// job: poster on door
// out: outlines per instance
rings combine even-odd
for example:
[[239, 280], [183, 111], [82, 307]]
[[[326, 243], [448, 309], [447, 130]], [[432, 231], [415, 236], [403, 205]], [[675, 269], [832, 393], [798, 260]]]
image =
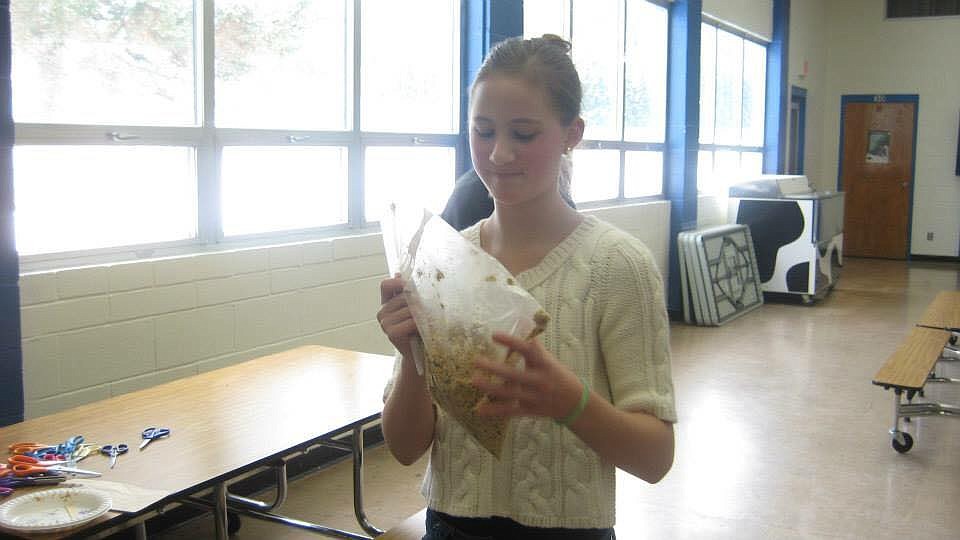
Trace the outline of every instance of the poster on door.
[[872, 130], [868, 132], [868, 145], [866, 157], [866, 162], [871, 163], [884, 164], [889, 163], [889, 152], [891, 135], [889, 131]]

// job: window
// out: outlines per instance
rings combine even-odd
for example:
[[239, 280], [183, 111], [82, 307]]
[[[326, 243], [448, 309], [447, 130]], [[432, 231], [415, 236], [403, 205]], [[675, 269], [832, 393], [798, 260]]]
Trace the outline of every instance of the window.
[[663, 191], [663, 161], [666, 124], [666, 104], [668, 12], [664, 5], [646, 0], [610, 0], [602, 2], [587, 0], [524, 0], [524, 37], [535, 37], [550, 33], [562, 36], [572, 42], [572, 57], [580, 75], [583, 91], [582, 115], [586, 124], [584, 140], [573, 153], [574, 170], [572, 188], [574, 200], [579, 203], [661, 195]]
[[701, 28], [701, 67], [699, 155], [698, 164], [698, 187], [701, 192], [725, 193], [731, 180], [761, 174], [764, 131], [766, 68], [766, 47], [705, 22]]
[[[419, 0], [417, 9], [393, 0], [108, 0], [12, 0], [14, 152], [16, 241], [20, 254], [54, 258], [117, 251], [152, 251], [225, 241], [255, 240], [364, 227], [378, 220], [388, 197], [414, 197], [439, 212], [453, 186], [459, 129], [460, 83], [460, 2]], [[396, 28], [417, 28], [397, 38]]]
[[960, 15], [960, 0], [886, 0], [886, 14], [887, 18], [907, 18], [940, 16], [956, 16]]

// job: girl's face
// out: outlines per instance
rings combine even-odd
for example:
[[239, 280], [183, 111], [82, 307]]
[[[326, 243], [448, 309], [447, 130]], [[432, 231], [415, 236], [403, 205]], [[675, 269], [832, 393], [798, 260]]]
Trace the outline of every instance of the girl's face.
[[494, 199], [501, 205], [517, 205], [556, 192], [561, 156], [567, 148], [577, 145], [582, 135], [583, 123], [579, 118], [569, 126], [563, 126], [550, 106], [546, 92], [519, 78], [495, 75], [481, 81], [474, 86], [470, 112], [470, 138], [471, 155], [475, 169]]

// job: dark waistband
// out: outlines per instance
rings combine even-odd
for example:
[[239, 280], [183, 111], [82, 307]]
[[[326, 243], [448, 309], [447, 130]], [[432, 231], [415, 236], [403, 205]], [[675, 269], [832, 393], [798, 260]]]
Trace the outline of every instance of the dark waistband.
[[497, 516], [482, 518], [475, 518], [454, 516], [433, 510], [428, 507], [426, 521], [427, 535], [423, 540], [595, 540], [615, 540], [613, 528], [590, 528], [582, 529], [533, 527], [523, 525], [509, 518]]

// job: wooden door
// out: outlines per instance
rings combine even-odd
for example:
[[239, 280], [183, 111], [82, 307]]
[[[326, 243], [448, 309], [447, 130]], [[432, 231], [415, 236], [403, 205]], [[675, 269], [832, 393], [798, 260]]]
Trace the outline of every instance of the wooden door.
[[845, 101], [843, 107], [843, 133], [841, 153], [841, 189], [845, 192], [844, 223], [844, 255], [881, 258], [904, 259], [907, 255], [911, 195], [912, 191], [916, 102], [886, 102], [883, 96], [877, 96], [873, 102], [859, 102]]

